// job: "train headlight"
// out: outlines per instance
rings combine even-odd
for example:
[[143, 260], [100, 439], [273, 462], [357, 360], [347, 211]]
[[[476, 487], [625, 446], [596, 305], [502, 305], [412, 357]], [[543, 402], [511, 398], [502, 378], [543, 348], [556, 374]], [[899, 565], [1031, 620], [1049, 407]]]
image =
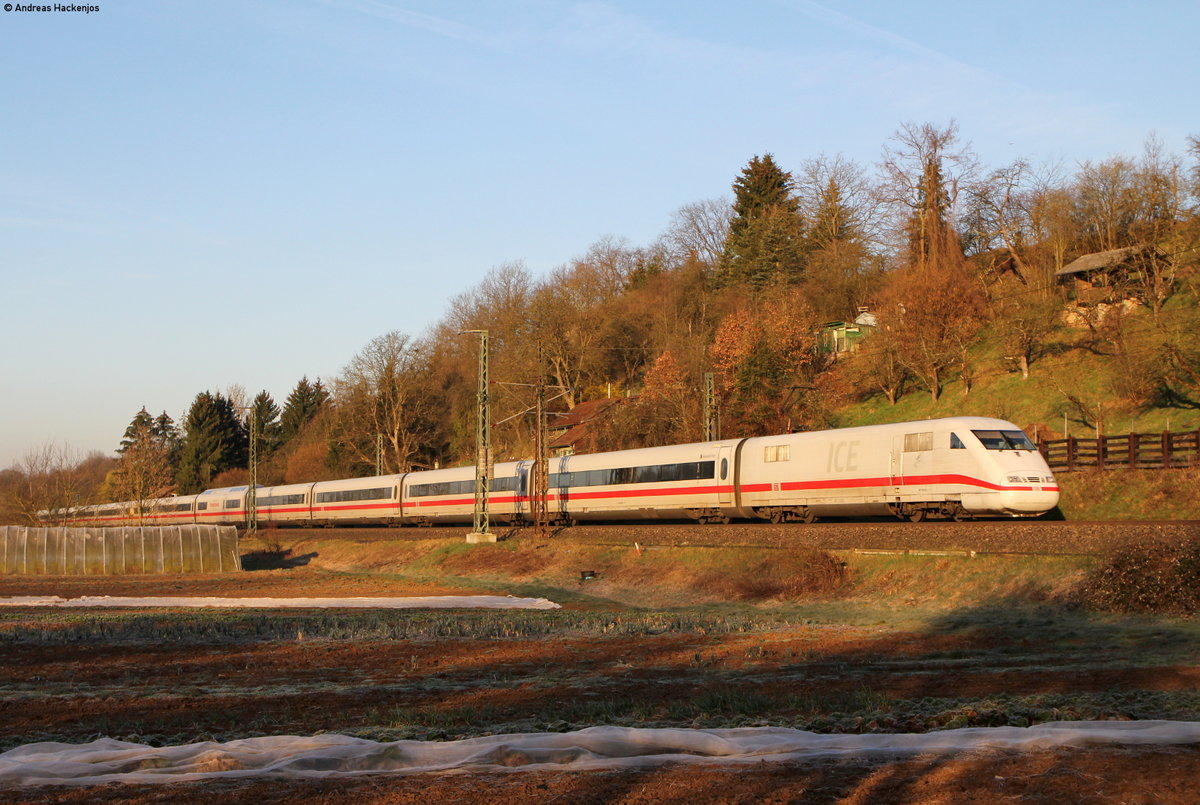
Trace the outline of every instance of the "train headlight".
[[1054, 483], [1055, 479], [1053, 475], [1051, 474], [1047, 474], [1044, 479], [1046, 483]]
[[1009, 475], [1006, 479], [1007, 482], [1011, 484], [1018, 484], [1022, 481], [1021, 477], [1014, 475]]

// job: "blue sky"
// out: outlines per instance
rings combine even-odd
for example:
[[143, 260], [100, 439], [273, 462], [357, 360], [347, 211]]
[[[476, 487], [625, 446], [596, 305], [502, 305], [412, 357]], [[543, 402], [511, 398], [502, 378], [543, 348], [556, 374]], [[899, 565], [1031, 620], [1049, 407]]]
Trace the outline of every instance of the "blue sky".
[[0, 468], [48, 443], [110, 452], [141, 405], [180, 418], [198, 391], [239, 385], [283, 399], [301, 376], [332, 377], [369, 339], [393, 329], [419, 335], [493, 266], [519, 259], [538, 275], [564, 263], [606, 235], [644, 246], [661, 234], [678, 206], [722, 195], [750, 156], [770, 151], [786, 169], [825, 152], [873, 165], [890, 135], [904, 122], [959, 122], [961, 133], [989, 167], [1020, 157], [1066, 164], [1138, 152], [1152, 131], [1176, 154], [1199, 128], [1199, 2], [1012, 2], [1008, 3], [767, 0], [670, 2], [406, 2], [402, 0], [260, 0], [256, 2], [99, 0], [96, 14], [0, 12], [0, 288]]

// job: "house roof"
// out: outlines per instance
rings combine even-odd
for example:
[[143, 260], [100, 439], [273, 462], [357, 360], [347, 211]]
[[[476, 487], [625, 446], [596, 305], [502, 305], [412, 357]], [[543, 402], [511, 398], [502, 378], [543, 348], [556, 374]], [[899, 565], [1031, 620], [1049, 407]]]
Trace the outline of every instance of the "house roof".
[[854, 321], [855, 324], [861, 326], [874, 327], [878, 326], [878, 321], [876, 315], [869, 311], [864, 310], [858, 314]]
[[1133, 246], [1094, 253], [1082, 256], [1057, 271], [1056, 276], [1071, 275], [1093, 271], [1109, 269], [1119, 265], [1140, 252], [1144, 251], [1148, 247], [1140, 246]]
[[550, 418], [547, 425], [550, 430], [566, 430], [585, 423], [600, 415], [611, 406], [620, 402], [622, 398], [603, 398], [601, 399], [581, 402], [568, 412], [550, 414]]
[[575, 446], [587, 433], [589, 423], [597, 418], [614, 405], [622, 403], [625, 398], [604, 398], [580, 403], [570, 411], [552, 415], [547, 425], [549, 430], [556, 433], [550, 437], [549, 447], [552, 449]]

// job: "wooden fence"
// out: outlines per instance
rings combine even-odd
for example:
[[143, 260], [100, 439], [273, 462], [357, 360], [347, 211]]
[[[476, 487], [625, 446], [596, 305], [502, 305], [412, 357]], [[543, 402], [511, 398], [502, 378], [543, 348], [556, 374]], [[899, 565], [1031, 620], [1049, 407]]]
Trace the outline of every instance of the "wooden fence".
[[184, 574], [229, 572], [241, 570], [237, 533], [234, 526], [184, 525], [169, 527], [135, 527], [87, 528], [0, 526], [0, 573], [30, 575]]
[[1104, 469], [1164, 469], [1200, 467], [1200, 430], [1180, 433], [1165, 432], [1154, 434], [1134, 433], [1119, 435], [1103, 435], [1098, 438], [1074, 438], [1039, 442], [1038, 448], [1052, 469], [1056, 471], [1070, 471], [1087, 468]]

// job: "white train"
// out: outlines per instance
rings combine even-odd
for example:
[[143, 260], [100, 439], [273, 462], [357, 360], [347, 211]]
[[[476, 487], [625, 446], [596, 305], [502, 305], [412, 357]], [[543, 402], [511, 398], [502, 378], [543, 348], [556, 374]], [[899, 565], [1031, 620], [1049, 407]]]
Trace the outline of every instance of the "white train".
[[[965, 519], [977, 516], [1033, 517], [1055, 508], [1060, 497], [1057, 482], [1033, 442], [1013, 423], [993, 418], [956, 417], [932, 420], [551, 458], [547, 509], [558, 522], [673, 519], [726, 522], [736, 519], [812, 522], [818, 518], [890, 515], [918, 522], [930, 516]], [[471, 523], [474, 504], [474, 466], [343, 480], [256, 488], [256, 508], [259, 527], [369, 524], [416, 525]], [[116, 503], [70, 509], [62, 519], [73, 525], [159, 525], [185, 523], [244, 524], [248, 489], [242, 486], [150, 501], [143, 504]], [[530, 521], [531, 460], [495, 464], [489, 494], [490, 517], [499, 524]]]

